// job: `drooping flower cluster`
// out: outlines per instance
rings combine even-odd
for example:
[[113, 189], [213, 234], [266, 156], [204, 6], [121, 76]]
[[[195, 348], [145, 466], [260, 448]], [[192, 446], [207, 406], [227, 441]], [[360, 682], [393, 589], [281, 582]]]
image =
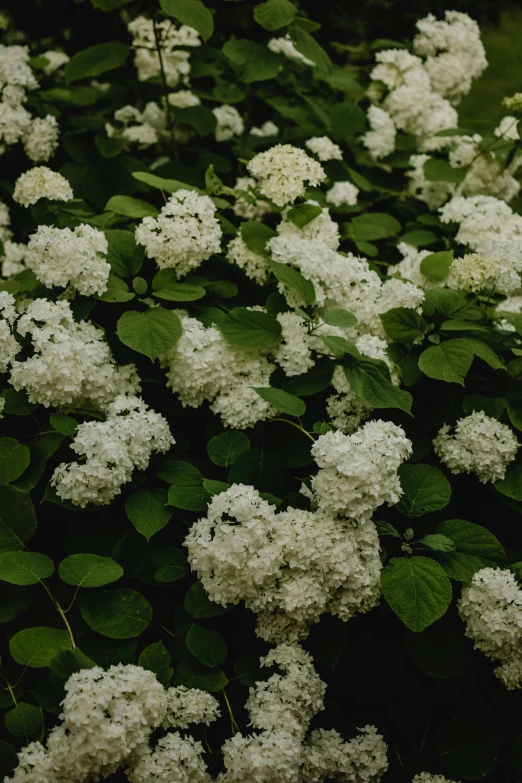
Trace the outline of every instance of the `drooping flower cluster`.
[[103, 232], [88, 225], [81, 224], [74, 229], [41, 225], [29, 240], [25, 261], [26, 266], [34, 271], [36, 277], [47, 287], [59, 286], [64, 287], [71, 285], [82, 295], [101, 294], [107, 290], [107, 283], [110, 271], [110, 265], [107, 261], [108, 242]]
[[460, 616], [466, 624], [466, 636], [474, 640], [475, 646], [491, 659], [500, 661], [501, 665], [495, 669], [495, 674], [509, 690], [520, 688], [522, 681], [522, 593], [515, 577], [510, 571], [496, 568], [483, 568], [475, 573], [470, 584], [463, 587], [458, 606]]
[[185, 541], [189, 554], [189, 561], [212, 600], [224, 605], [244, 601], [247, 607], [258, 613], [258, 634], [268, 641], [302, 638], [307, 635], [309, 626], [327, 611], [346, 621], [356, 613], [368, 611], [377, 603], [381, 568], [378, 539], [375, 527], [369, 520], [356, 525], [344, 522], [324, 511], [316, 513], [294, 508], [278, 513], [251, 487], [237, 484], [212, 499], [206, 515], [193, 525]]
[[325, 179], [326, 175], [321, 165], [310, 157], [302, 150], [291, 145], [278, 144], [270, 149], [255, 156], [248, 164], [248, 171], [258, 180], [260, 192], [279, 206], [283, 206], [294, 201], [305, 194], [305, 182], [312, 186], [318, 185]]
[[107, 408], [106, 422], [87, 422], [80, 425], [70, 448], [86, 460], [80, 462], [59, 464], [50, 480], [58, 496], [82, 507], [88, 504], [106, 505], [121, 492], [121, 487], [130, 480], [134, 469], [145, 470], [153, 452], [165, 453], [175, 442], [165, 418], [152, 410], [137, 396], [120, 395]]
[[[160, 76], [163, 64], [166, 81], [169, 87], [175, 87], [179, 82], [187, 83], [190, 72], [190, 52], [181, 47], [191, 48], [201, 46], [201, 41], [196, 29], [183, 25], [177, 28], [171, 19], [167, 19], [157, 22], [140, 15], [128, 24], [128, 29], [133, 38], [132, 43], [135, 50], [134, 64], [138, 72], [138, 80], [143, 81]], [[158, 45], [161, 50], [162, 63], [158, 51]]]
[[73, 198], [73, 191], [68, 181], [60, 174], [51, 170], [48, 167], [40, 166], [28, 170], [19, 177], [16, 182], [13, 194], [13, 199], [23, 207], [27, 207], [44, 198], [53, 201], [67, 201]]
[[450, 425], [444, 424], [433, 442], [435, 451], [441, 460], [454, 474], [463, 473], [475, 473], [482, 483], [493, 482], [503, 479], [508, 465], [514, 460], [520, 445], [511, 428], [480, 411], [476, 411], [466, 417], [458, 420], [452, 435]]
[[146, 247], [147, 257], [154, 258], [160, 269], [169, 268], [175, 270], [177, 276], [182, 277], [212, 255], [220, 251], [221, 229], [219, 223], [215, 216], [215, 206], [209, 197], [186, 189], [179, 189], [170, 197], [157, 218], [145, 217], [137, 228], [135, 233], [137, 242]]

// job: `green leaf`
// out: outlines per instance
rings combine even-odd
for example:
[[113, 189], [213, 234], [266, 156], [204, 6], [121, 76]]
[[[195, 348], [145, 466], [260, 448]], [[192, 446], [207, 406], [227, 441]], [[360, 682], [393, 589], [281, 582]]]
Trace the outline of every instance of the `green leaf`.
[[41, 710], [35, 706], [24, 702], [19, 702], [13, 709], [6, 713], [5, 718], [5, 725], [10, 734], [14, 736], [24, 737], [27, 743], [30, 736], [42, 731], [44, 727], [43, 722], [43, 716]]
[[459, 183], [463, 181], [466, 175], [466, 170], [462, 168], [455, 168], [447, 161], [439, 159], [429, 158], [424, 164], [424, 176], [429, 181], [442, 181], [455, 183]]
[[194, 28], [206, 42], [210, 37], [214, 30], [213, 16], [209, 9], [199, 0], [160, 0], [161, 10], [168, 16], [175, 17], [181, 24]]
[[213, 463], [221, 467], [227, 467], [233, 463], [241, 454], [250, 448], [250, 440], [243, 432], [232, 430], [228, 430], [222, 434], [212, 437], [207, 444], [207, 451], [210, 458]]
[[81, 651], [77, 646], [71, 650], [60, 650], [53, 658], [49, 666], [49, 674], [50, 678], [59, 682], [65, 683], [73, 673], [77, 672], [83, 669], [95, 667], [95, 662]]
[[128, 517], [138, 532], [140, 533], [149, 541], [153, 535], [166, 526], [172, 516], [172, 511], [167, 507], [168, 495], [165, 489], [157, 488], [153, 489], [145, 488], [136, 491], [129, 495], [125, 504], [125, 509]]
[[518, 501], [522, 501], [522, 464], [518, 463], [509, 466], [506, 472], [504, 479], [497, 481], [494, 485], [497, 490], [504, 495]]
[[24, 588], [9, 585], [5, 583], [0, 586], [0, 623], [7, 623], [16, 618], [26, 611], [30, 603], [28, 593]]
[[357, 318], [350, 312], [341, 308], [335, 308], [328, 310], [322, 315], [322, 319], [326, 324], [335, 326], [346, 329], [352, 328], [357, 322]]
[[203, 476], [197, 468], [189, 463], [182, 460], [162, 460], [160, 464], [160, 469], [157, 473], [158, 477], [169, 483], [185, 486], [200, 486], [202, 482]]
[[400, 237], [400, 241], [411, 245], [415, 247], [420, 247], [432, 244], [438, 240], [438, 236], [431, 231], [425, 230], [414, 230], [404, 234]]
[[166, 353], [174, 347], [183, 332], [179, 317], [172, 311], [159, 307], [153, 307], [143, 313], [135, 311], [130, 311], [123, 314], [117, 322], [117, 335], [123, 343], [134, 350], [147, 356], [153, 360]]
[[366, 114], [354, 100], [348, 100], [334, 106], [331, 110], [330, 114], [332, 129], [335, 135], [341, 139], [348, 139], [355, 134], [363, 131], [366, 123]]
[[282, 327], [277, 319], [265, 313], [251, 310], [244, 307], [233, 308], [217, 326], [225, 338], [233, 347], [245, 350], [262, 350], [275, 347], [281, 340]]
[[201, 190], [195, 186], [178, 180], [164, 178], [148, 172], [140, 171], [136, 171], [132, 173], [133, 178], [150, 186], [157, 189], [168, 192], [174, 192], [180, 189], [186, 189], [201, 192]]
[[112, 591], [103, 591], [88, 595], [81, 601], [80, 608], [83, 619], [91, 629], [105, 636], [115, 639], [126, 639], [138, 636], [146, 630], [153, 616], [152, 607], [142, 594], [134, 590], [128, 589], [117, 589]]
[[26, 542], [30, 539], [37, 527], [37, 522], [32, 501], [28, 494], [10, 485], [0, 485], [0, 552], [4, 552], [21, 549]]
[[249, 83], [275, 78], [281, 67], [280, 57], [265, 46], [246, 39], [233, 39], [226, 42], [222, 49], [224, 55], [236, 66], [240, 80]]
[[50, 415], [50, 423], [51, 427], [64, 436], [73, 437], [76, 433], [78, 426], [78, 422], [73, 417], [62, 414], [56, 413]]
[[448, 504], [451, 497], [451, 485], [441, 471], [434, 466], [425, 464], [402, 464], [398, 471], [403, 494], [396, 509], [409, 518], [418, 517], [443, 508]]
[[60, 563], [58, 571], [61, 579], [68, 584], [74, 586], [88, 588], [99, 587], [117, 581], [124, 573], [123, 568], [110, 557], [104, 557], [93, 554], [74, 554], [67, 557]]
[[397, 616], [411, 631], [420, 632], [444, 615], [451, 602], [452, 596], [451, 584], [442, 567], [436, 562], [428, 558], [418, 556], [409, 558], [392, 558], [389, 564], [383, 569], [381, 581], [384, 598]]
[[505, 365], [503, 361], [490, 346], [478, 339], [469, 337], [467, 339], [472, 346], [475, 355], [484, 361], [493, 369], [505, 369]]
[[189, 588], [185, 596], [184, 605], [186, 611], [196, 619], [204, 619], [221, 615], [227, 612], [227, 608], [210, 600], [207, 595], [201, 583], [197, 581]]
[[193, 688], [202, 690], [213, 693], [223, 690], [229, 682], [222, 670], [218, 668], [210, 669], [196, 661], [182, 660], [176, 668], [175, 677], [174, 681], [175, 685], [182, 685], [188, 688]]
[[104, 207], [105, 211], [111, 211], [117, 214], [132, 218], [143, 218], [148, 216], [157, 217], [160, 211], [146, 201], [123, 195], [116, 195], [111, 197]]
[[45, 555], [36, 552], [14, 551], [0, 554], [0, 580], [4, 581], [17, 585], [27, 585], [36, 584], [41, 580], [50, 576], [54, 573], [54, 565], [52, 560]]
[[379, 316], [386, 334], [391, 340], [407, 344], [422, 338], [428, 327], [427, 323], [422, 316], [418, 314], [415, 310], [408, 308], [398, 307], [391, 309], [385, 313]]
[[109, 229], [104, 231], [108, 244], [107, 260], [110, 264], [113, 273], [122, 277], [134, 277], [139, 271], [142, 265], [144, 257], [144, 248], [136, 244], [133, 232], [116, 229]]
[[420, 265], [420, 272], [429, 280], [437, 283], [443, 281], [447, 277], [453, 261], [453, 250], [448, 251], [441, 251], [433, 253], [423, 258]]
[[297, 8], [288, 0], [267, 0], [267, 2], [260, 3], [254, 9], [254, 20], [265, 29], [271, 31], [277, 30], [290, 24], [293, 20], [297, 13]]
[[202, 484], [198, 485], [177, 485], [173, 484], [168, 491], [168, 505], [184, 510], [193, 511], [206, 511], [208, 504], [211, 499], [210, 493], [204, 488]]
[[29, 465], [30, 461], [30, 453], [28, 448], [17, 440], [13, 438], [5, 437], [7, 438], [0, 438], [0, 484], [7, 484], [19, 478]]
[[297, 293], [303, 305], [307, 306], [313, 304], [316, 298], [315, 289], [313, 283], [302, 275], [299, 271], [286, 264], [270, 260], [268, 264], [278, 281], [293, 293]]
[[322, 213], [322, 207], [314, 204], [304, 203], [291, 208], [286, 215], [287, 219], [299, 228], [303, 228]]
[[294, 23], [290, 30], [290, 36], [297, 50], [308, 59], [312, 61], [317, 67], [324, 71], [329, 71], [332, 67], [332, 63], [327, 53], [309, 33], [304, 28], [301, 24]]
[[378, 533], [381, 538], [386, 536], [401, 539], [401, 535], [397, 530], [391, 523], [384, 521], [376, 521], [375, 523]]
[[212, 496], [219, 494], [229, 489], [231, 485], [225, 482], [219, 481], [218, 480], [204, 479], [202, 483], [204, 488]]
[[472, 363], [474, 354], [473, 347], [469, 340], [457, 338], [445, 341], [440, 344], [427, 349], [419, 356], [419, 367], [424, 374], [431, 378], [443, 381], [464, 385], [464, 379]]
[[143, 650], [139, 656], [138, 665], [145, 669], [155, 673], [159, 682], [166, 683], [172, 678], [173, 670], [170, 665], [171, 661], [171, 656], [162, 641], [159, 641], [150, 645]]
[[192, 285], [178, 282], [177, 277], [174, 270], [166, 269], [156, 274], [152, 281], [153, 295], [159, 298], [171, 301], [194, 301], [205, 296], [206, 292], [204, 287], [197, 285]]
[[134, 299], [134, 293], [130, 291], [124, 280], [110, 273], [107, 282], [107, 290], [102, 294], [96, 297], [102, 301], [112, 303], [117, 303], [126, 302]]
[[67, 631], [48, 627], [33, 627], [18, 632], [10, 639], [9, 647], [12, 658], [21, 665], [37, 668], [47, 667], [57, 653], [61, 650], [70, 650], [73, 646]]
[[398, 388], [392, 384], [389, 375], [389, 371], [384, 362], [367, 359], [361, 359], [353, 367], [344, 367], [345, 375], [351, 386], [352, 391], [361, 399], [377, 408], [397, 408], [409, 414], [411, 410], [412, 398], [410, 393]]
[[450, 721], [438, 734], [437, 743], [439, 759], [445, 773], [449, 774], [453, 778], [469, 780], [476, 780], [486, 777], [494, 767], [501, 747], [501, 736], [492, 724], [485, 725], [470, 715]]
[[376, 240], [391, 237], [397, 235], [401, 229], [401, 224], [393, 217], [385, 213], [365, 213], [352, 219], [350, 225], [353, 238], [358, 241]]
[[420, 539], [423, 544], [433, 551], [442, 552], [450, 552], [455, 550], [455, 544], [452, 539], [442, 534], [438, 533], [436, 534], [429, 534]]
[[254, 387], [254, 389], [259, 396], [278, 410], [289, 415], [299, 417], [303, 415], [306, 411], [306, 404], [300, 398], [278, 389], [269, 387], [265, 388]]
[[81, 51], [74, 55], [68, 62], [65, 67], [64, 72], [66, 83], [70, 84], [78, 79], [97, 76], [122, 65], [129, 55], [131, 50], [129, 45], [116, 41], [112, 41], [95, 45]]
[[[179, 108], [175, 108], [175, 116], [178, 123], [194, 128], [200, 137], [204, 137], [213, 133], [217, 126], [217, 119], [211, 110], [205, 106], [193, 106], [195, 107]], [[217, 201], [213, 198], [215, 204], [221, 208], [229, 206], [228, 203], [221, 199]]]
[[487, 566], [505, 563], [506, 559], [506, 554], [502, 545], [492, 533], [482, 526], [460, 519], [451, 519], [445, 521], [438, 526], [438, 533], [451, 538], [455, 545], [455, 552], [439, 553], [437, 557], [449, 577], [458, 581], [470, 582], [475, 572]]
[[257, 221], [246, 221], [240, 225], [240, 233], [243, 240], [249, 249], [266, 257], [270, 254], [266, 249], [266, 244], [272, 237], [276, 236], [276, 232], [271, 229], [267, 226]]
[[342, 337], [332, 336], [320, 336], [321, 340], [330, 353], [339, 358], [343, 356], [348, 355], [358, 360], [361, 360], [361, 355], [355, 344]]
[[466, 299], [462, 291], [435, 287], [425, 291], [425, 297], [423, 309], [424, 314], [431, 316], [435, 314], [449, 315], [457, 310], [461, 310], [466, 304]]
[[190, 652], [203, 664], [210, 667], [215, 667], [221, 664], [225, 661], [227, 654], [227, 646], [221, 634], [217, 632], [192, 623], [186, 637], [186, 644]]

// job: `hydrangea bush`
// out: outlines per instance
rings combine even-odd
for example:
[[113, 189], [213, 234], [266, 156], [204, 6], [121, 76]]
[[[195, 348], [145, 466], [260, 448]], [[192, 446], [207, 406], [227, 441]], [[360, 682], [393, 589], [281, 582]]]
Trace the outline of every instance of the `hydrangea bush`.
[[381, 40], [357, 50], [330, 35], [298, 0], [153, 0], [91, 0], [99, 37], [82, 47], [29, 39], [20, 20], [1, 15], [0, 76], [0, 625], [1, 776], [16, 783], [87, 783], [104, 779], [137, 783], [450, 783], [461, 780], [518, 781], [522, 773], [522, 536], [522, 204], [520, 188], [522, 93], [505, 98], [506, 116], [490, 128], [485, 106], [481, 136], [459, 126], [458, 104], [488, 66], [477, 22], [458, 10], [419, 18], [413, 40]]

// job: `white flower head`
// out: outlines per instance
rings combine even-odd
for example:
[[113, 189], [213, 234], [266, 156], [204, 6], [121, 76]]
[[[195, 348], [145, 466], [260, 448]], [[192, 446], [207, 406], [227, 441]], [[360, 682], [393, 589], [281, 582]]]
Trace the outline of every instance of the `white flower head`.
[[28, 170], [17, 179], [13, 195], [13, 199], [24, 207], [28, 207], [43, 198], [54, 201], [67, 201], [73, 198], [73, 191], [67, 179], [60, 174], [44, 166], [40, 166]]
[[312, 159], [302, 150], [291, 145], [278, 144], [270, 149], [255, 156], [249, 163], [247, 167], [250, 173], [258, 180], [260, 191], [279, 206], [283, 206], [294, 201], [305, 194], [306, 182], [312, 186], [318, 185], [325, 179], [326, 175], [320, 164]]

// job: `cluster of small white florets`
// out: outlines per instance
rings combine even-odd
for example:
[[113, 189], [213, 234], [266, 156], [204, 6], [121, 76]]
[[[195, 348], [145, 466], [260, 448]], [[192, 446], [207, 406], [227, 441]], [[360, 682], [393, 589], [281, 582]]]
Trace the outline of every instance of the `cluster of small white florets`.
[[408, 191], [416, 198], [427, 204], [430, 209], [436, 209], [442, 205], [455, 193], [456, 187], [454, 183], [442, 181], [433, 181], [426, 179], [424, 168], [425, 164], [433, 158], [427, 154], [417, 154], [411, 155], [409, 161], [411, 168], [405, 173], [408, 180]]
[[321, 137], [313, 137], [305, 142], [305, 146], [322, 162], [326, 162], [330, 160], [342, 160], [343, 156], [341, 148], [330, 140], [326, 135]]
[[359, 730], [359, 734], [349, 742], [345, 742], [336, 730], [317, 729], [311, 733], [306, 743], [304, 752], [303, 779], [304, 783], [325, 783], [325, 781], [334, 780], [343, 783], [378, 783], [388, 768], [387, 747], [382, 737], [374, 726], [367, 725]]
[[47, 167], [39, 166], [28, 170], [19, 177], [16, 181], [12, 199], [24, 207], [28, 207], [43, 198], [53, 201], [67, 201], [73, 198], [73, 192], [69, 183], [61, 174], [53, 171]]
[[13, 334], [13, 325], [17, 316], [14, 297], [5, 291], [0, 291], [0, 372], [6, 372], [12, 364], [16, 355], [20, 349], [20, 346]]
[[257, 198], [254, 192], [258, 184], [255, 178], [251, 177], [238, 177], [235, 184], [235, 189], [244, 191], [249, 197], [248, 201], [240, 195], [236, 199], [234, 206], [234, 212], [238, 217], [242, 217], [248, 220], [256, 220], [260, 221], [267, 212], [271, 212], [273, 208], [271, 204], [266, 200]]
[[[479, 133], [472, 136], [460, 136], [449, 153], [449, 162], [453, 167], [466, 169], [465, 179], [454, 189], [456, 193], [463, 196], [488, 195], [498, 198], [507, 202], [511, 201], [520, 191], [520, 184], [513, 176], [522, 163], [521, 155], [515, 155], [506, 167], [505, 161], [493, 151], [483, 147], [483, 140]], [[496, 135], [510, 132], [503, 121], [495, 131]], [[514, 118], [503, 118], [509, 120]]]
[[211, 110], [216, 119], [217, 123], [214, 133], [216, 141], [221, 142], [232, 140], [235, 136], [239, 136], [243, 134], [245, 127], [243, 119], [240, 113], [234, 106], [226, 105], [221, 105]]
[[297, 50], [297, 49], [289, 34], [287, 34], [283, 37], [273, 38], [269, 40], [267, 46], [273, 52], [282, 54], [289, 59], [299, 62], [304, 65], [313, 66], [316, 64]]
[[388, 267], [387, 274], [393, 277], [398, 277], [411, 282], [419, 288], [427, 289], [426, 288], [434, 287], [435, 283], [429, 281], [420, 271], [420, 266], [423, 259], [430, 254], [430, 250], [420, 250], [404, 242], [399, 242], [397, 248], [403, 257], [398, 263]]
[[306, 323], [298, 313], [289, 311], [278, 315], [277, 318], [282, 327], [282, 340], [274, 356], [275, 361], [284, 371], [287, 376], [293, 376], [305, 373], [314, 366], [315, 361], [312, 356], [310, 338]]
[[497, 291], [508, 294], [513, 293], [520, 287], [520, 275], [522, 271], [522, 217], [514, 212], [504, 201], [490, 196], [478, 196], [470, 197], [456, 196], [441, 209], [441, 220], [445, 223], [455, 222], [460, 224], [455, 241], [467, 246], [476, 253], [495, 263], [499, 273]]
[[49, 50], [38, 56], [48, 61], [43, 70], [44, 70], [45, 75], [50, 75], [58, 70], [69, 61], [69, 57], [65, 52], [56, 50]]
[[27, 246], [22, 243], [16, 243], [6, 239], [3, 243], [3, 252], [0, 256], [1, 268], [1, 276], [4, 278], [12, 277], [25, 269], [25, 257], [27, 250]]
[[318, 438], [312, 448], [312, 453], [320, 469], [312, 479], [311, 485], [319, 508], [325, 511], [358, 520], [370, 518], [374, 510], [384, 503], [395, 504], [401, 498], [402, 490], [397, 471], [401, 463], [405, 461], [412, 452], [412, 445], [402, 428], [390, 422], [374, 419], [349, 436], [338, 431], [325, 433]]
[[18, 390], [25, 389], [31, 402], [49, 406], [72, 408], [87, 407], [104, 410], [119, 394], [133, 394], [140, 390], [139, 379], [134, 365], [117, 366], [101, 329], [86, 321], [75, 322], [68, 301], [51, 302], [45, 299], [36, 299], [30, 303], [16, 324], [17, 332], [22, 336], [29, 335], [34, 353], [23, 361], [13, 361], [10, 383]]
[[441, 460], [454, 474], [463, 473], [475, 473], [482, 483], [495, 482], [503, 479], [508, 465], [514, 460], [520, 445], [511, 428], [480, 411], [476, 411], [468, 416], [457, 421], [452, 435], [450, 425], [444, 424], [433, 442], [435, 451]]
[[255, 156], [249, 163], [247, 167], [249, 172], [258, 180], [258, 185], [260, 192], [279, 206], [284, 206], [289, 203], [293, 203], [296, 199], [304, 195], [306, 187], [306, 182], [311, 186], [317, 186], [325, 179], [326, 175], [320, 163], [312, 159], [302, 150], [291, 145], [279, 144]]
[[456, 783], [453, 781], [440, 774], [434, 774], [427, 772], [423, 772], [414, 776], [411, 783]]
[[60, 464], [53, 473], [51, 484], [55, 486], [58, 496], [82, 507], [90, 503], [101, 505], [108, 505], [116, 495], [120, 494], [122, 485], [129, 481], [135, 468], [142, 470], [147, 468], [152, 452], [165, 453], [175, 442], [165, 418], [152, 410], [137, 396], [120, 395], [107, 408], [105, 422], [86, 422], [79, 426], [70, 448], [85, 459], [81, 462]]
[[106, 259], [108, 248], [108, 242], [103, 232], [85, 224], [81, 224], [74, 229], [40, 225], [34, 234], [30, 235], [25, 261], [27, 267], [33, 270], [37, 279], [49, 288], [55, 286], [66, 287], [70, 285], [82, 295], [101, 294], [107, 290], [110, 266]]
[[370, 129], [362, 138], [361, 141], [375, 159], [379, 159], [385, 157], [393, 152], [395, 148], [396, 132], [395, 126], [389, 114], [383, 109], [377, 106], [373, 105], [368, 108], [367, 117]]
[[249, 132], [251, 136], [254, 136], [260, 138], [264, 138], [279, 135], [279, 128], [273, 121], [269, 120], [259, 126], [255, 126], [251, 128]]
[[275, 410], [254, 391], [253, 386], [265, 387], [270, 385], [270, 376], [276, 366], [256, 352], [243, 352], [230, 347], [217, 328], [213, 325], [206, 328], [196, 319], [180, 312], [183, 332], [175, 347], [162, 359], [163, 365], [168, 367], [167, 384], [178, 395], [183, 406], [197, 407], [207, 400], [212, 402], [211, 410], [220, 415], [224, 425], [242, 429], [275, 415]]
[[500, 661], [501, 665], [495, 670], [495, 674], [509, 690], [520, 688], [522, 681], [522, 592], [515, 577], [510, 571], [493, 568], [484, 568], [475, 573], [470, 584], [463, 587], [458, 606], [460, 616], [466, 624], [466, 636], [474, 640], [475, 646], [491, 659]]
[[270, 269], [265, 256], [250, 249], [246, 244], [239, 233], [235, 238], [230, 241], [227, 247], [227, 259], [241, 268], [248, 277], [261, 285], [267, 282], [270, 273]]
[[189, 554], [189, 561], [212, 600], [224, 605], [244, 601], [246, 606], [259, 614], [257, 634], [271, 642], [305, 638], [311, 624], [318, 621], [323, 613], [328, 612], [347, 620], [357, 613], [369, 611], [378, 601], [381, 565], [379, 555], [379, 544], [375, 526], [368, 520], [354, 526], [322, 511], [316, 513], [292, 508], [279, 513], [251, 487], [237, 484], [212, 499], [205, 517], [198, 520], [192, 527], [185, 541]]
[[[187, 84], [190, 71], [190, 52], [179, 47], [191, 48], [201, 46], [201, 41], [199, 35], [195, 29], [184, 25], [178, 28], [169, 18], [155, 23], [143, 16], [139, 16], [128, 24], [128, 29], [133, 38], [132, 42], [135, 49], [134, 63], [138, 73], [138, 80], [144, 81], [161, 75], [163, 65], [166, 81], [169, 87], [175, 87], [180, 81]], [[157, 47], [157, 40], [161, 51], [161, 62]]]
[[129, 104], [115, 111], [114, 120], [121, 124], [116, 127], [110, 123], [106, 123], [105, 127], [107, 134], [110, 138], [121, 138], [130, 144], [134, 144], [143, 149], [157, 143], [168, 136], [165, 113], [161, 107], [156, 102], [148, 102], [142, 112]]
[[351, 182], [345, 181], [337, 182], [326, 192], [326, 201], [336, 207], [340, 207], [344, 205], [352, 206], [356, 204], [359, 191]]
[[[187, 783], [206, 783], [210, 780], [201, 757], [204, 748], [190, 737], [184, 738], [176, 731], [161, 739], [153, 753], [148, 745], [150, 734], [161, 725], [184, 725], [206, 721], [209, 705], [213, 701], [213, 720], [217, 715], [217, 702], [211, 695], [195, 690], [183, 689], [190, 712], [184, 713], [185, 706], [177, 704], [176, 695], [180, 688], [164, 689], [153, 673], [138, 666], [117, 664], [105, 671], [99, 667], [84, 669], [72, 675], [65, 685], [66, 696], [63, 701], [62, 723], [51, 731], [45, 747], [39, 742], [33, 742], [18, 753], [18, 765], [11, 780], [15, 783], [81, 783], [110, 776], [120, 768], [127, 770], [131, 783], [147, 783], [151, 780], [183, 781]], [[207, 706], [203, 712], [195, 706], [199, 701]]]
[[157, 218], [145, 217], [136, 229], [135, 236], [138, 243], [145, 246], [148, 258], [153, 258], [161, 269], [169, 268], [174, 270], [178, 277], [182, 277], [198, 266], [213, 254], [219, 252], [222, 232], [218, 221], [215, 216], [216, 208], [209, 197], [187, 189], [180, 189], [170, 197]]
[[187, 108], [197, 106], [201, 104], [201, 99], [190, 90], [182, 89], [168, 94], [168, 103], [173, 106], [179, 108]]
[[509, 292], [519, 290], [521, 283], [520, 273], [510, 263], [506, 263], [503, 259], [487, 257], [481, 254], [471, 253], [455, 259], [451, 265], [447, 281], [448, 287], [473, 292], [477, 292], [485, 290], [503, 292]]

